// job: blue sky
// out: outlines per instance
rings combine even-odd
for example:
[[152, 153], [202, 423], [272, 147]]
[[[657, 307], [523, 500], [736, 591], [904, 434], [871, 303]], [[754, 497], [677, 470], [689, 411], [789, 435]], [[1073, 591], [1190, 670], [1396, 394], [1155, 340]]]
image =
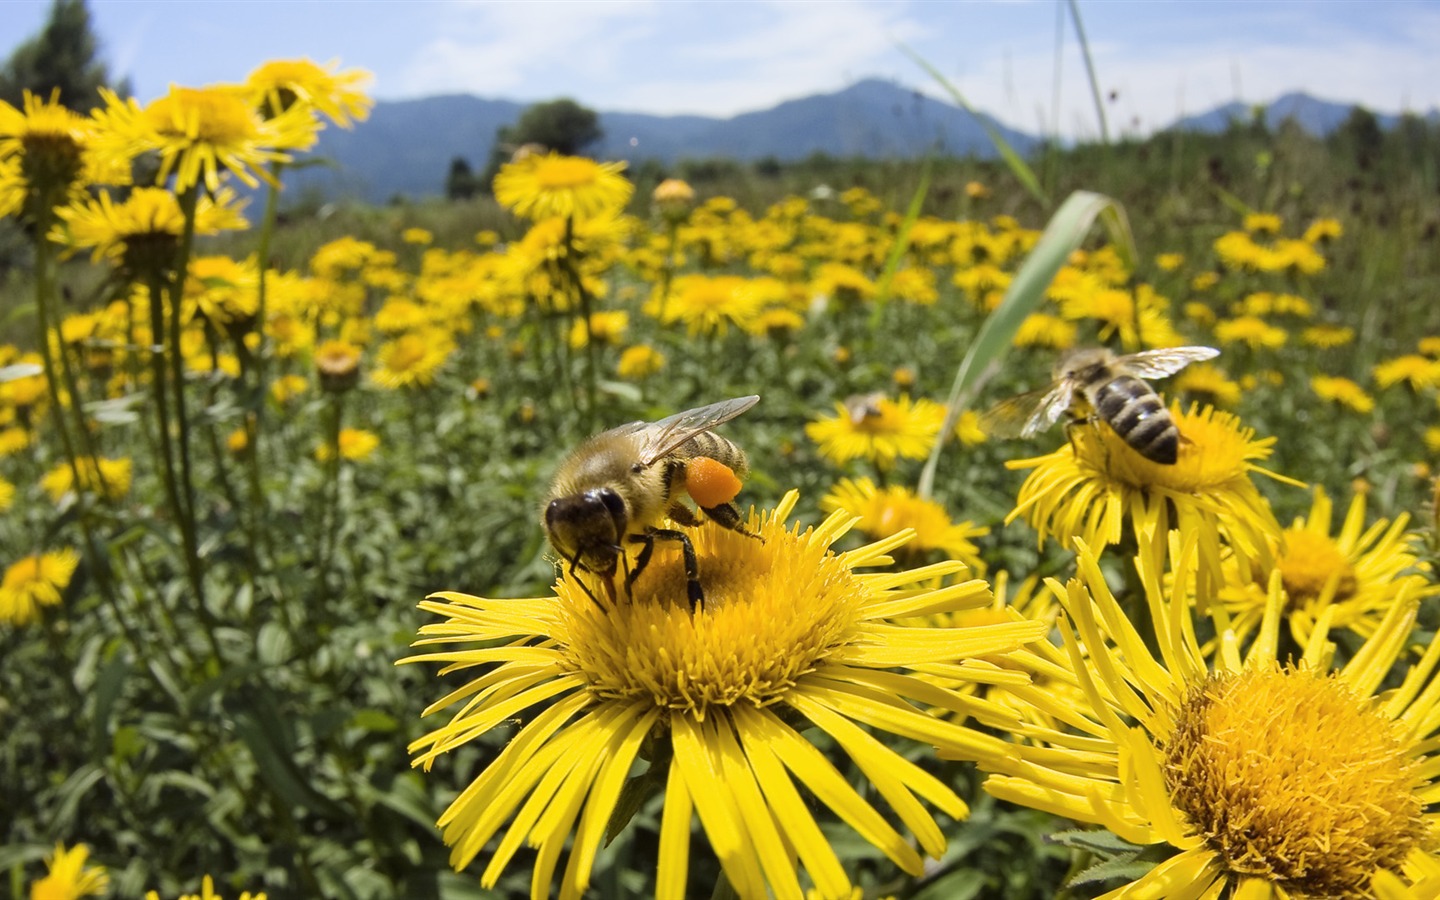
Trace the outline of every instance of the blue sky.
[[[370, 70], [380, 100], [459, 92], [526, 102], [568, 96], [599, 110], [729, 116], [817, 92], [835, 91], [863, 77], [882, 76], [938, 96], [934, 81], [898, 48], [903, 43], [931, 62], [978, 107], [1023, 130], [1085, 136], [1097, 133], [1096, 117], [1073, 29], [1067, 19], [1057, 41], [1057, 0], [856, 0], [847, 3], [822, 0], [527, 0], [420, 0], [405, 4], [368, 0], [89, 0], [111, 71], [129, 75], [141, 100], [155, 97], [171, 82], [194, 85], [239, 80], [266, 59], [302, 56]], [[1292, 89], [1389, 112], [1440, 107], [1440, 1], [1080, 0], [1081, 14], [1102, 89], [1116, 95], [1106, 106], [1112, 130], [1150, 130], [1229, 101], [1266, 102]], [[0, 0], [0, 53], [37, 31], [47, 16], [50, 0]]]

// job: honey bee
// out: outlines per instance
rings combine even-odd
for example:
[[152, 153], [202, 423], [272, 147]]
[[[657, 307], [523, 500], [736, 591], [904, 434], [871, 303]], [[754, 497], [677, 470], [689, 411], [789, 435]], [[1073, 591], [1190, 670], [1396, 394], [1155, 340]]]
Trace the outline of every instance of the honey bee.
[[[753, 394], [688, 410], [655, 422], [635, 421], [595, 435], [576, 448], [560, 465], [545, 500], [542, 517], [551, 546], [569, 565], [572, 573], [578, 568], [601, 576], [613, 597], [613, 578], [620, 560], [627, 559], [627, 591], [648, 564], [657, 538], [681, 544], [691, 608], [704, 604], [695, 550], [688, 536], [680, 530], [657, 527], [666, 516], [682, 526], [698, 526], [702, 519], [677, 496], [683, 488], [710, 519], [724, 527], [747, 535], [739, 511], [731, 504], [749, 470], [745, 452], [730, 440], [712, 433], [712, 429], [746, 412], [760, 400]], [[631, 567], [625, 554], [625, 544], [640, 544], [640, 551]]]
[[1173, 375], [1190, 363], [1215, 358], [1220, 352], [1210, 347], [1191, 346], [1150, 350], [1118, 357], [1106, 348], [1082, 348], [1063, 355], [1054, 368], [1052, 384], [1043, 389], [1006, 400], [986, 414], [983, 424], [987, 431], [1002, 436], [1030, 437], [1053, 425], [1067, 410], [1075, 421], [1103, 421], [1137, 453], [1154, 462], [1168, 465], [1177, 462], [1179, 445], [1183, 438], [1165, 406], [1147, 380]]

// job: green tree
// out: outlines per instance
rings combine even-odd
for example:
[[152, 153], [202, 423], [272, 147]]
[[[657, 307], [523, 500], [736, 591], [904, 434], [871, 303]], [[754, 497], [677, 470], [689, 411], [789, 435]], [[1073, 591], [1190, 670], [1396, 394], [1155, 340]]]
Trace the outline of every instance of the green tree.
[[445, 183], [445, 192], [448, 199], [453, 200], [463, 200], [473, 198], [480, 190], [480, 186], [468, 162], [464, 158], [456, 156], [452, 159]]
[[533, 144], [567, 155], [579, 155], [604, 136], [597, 113], [568, 98], [563, 98], [533, 105], [524, 110], [516, 124], [499, 127], [487, 166], [481, 178], [481, 184], [488, 187], [501, 166], [522, 146]]
[[49, 19], [39, 34], [21, 43], [0, 68], [0, 98], [16, 106], [22, 104], [24, 89], [47, 99], [55, 88], [60, 89], [60, 103], [83, 113], [99, 104], [98, 88], [109, 83], [106, 65], [99, 59], [99, 42], [92, 28], [90, 12], [84, 0], [54, 0]]

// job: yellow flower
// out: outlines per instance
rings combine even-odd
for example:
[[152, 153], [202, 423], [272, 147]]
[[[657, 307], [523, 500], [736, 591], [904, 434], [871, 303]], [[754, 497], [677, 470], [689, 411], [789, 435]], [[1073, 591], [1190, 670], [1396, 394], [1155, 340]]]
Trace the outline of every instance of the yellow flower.
[[[1154, 645], [1130, 624], [1088, 548], [1081, 548], [1079, 577], [1064, 588], [1055, 584], [1069, 621], [1059, 623], [1075, 684], [1084, 696], [1023, 686], [1006, 689], [1037, 712], [1008, 757], [981, 759], [987, 793], [1068, 819], [1101, 825], [1132, 844], [1155, 845], [1164, 862], [1104, 899], [1126, 897], [1371, 898], [1376, 880], [1407, 896], [1408, 885], [1434, 876], [1436, 866], [1431, 854], [1440, 819], [1429, 800], [1436, 788], [1440, 690], [1433, 678], [1439, 642], [1389, 690], [1376, 694], [1407, 645], [1418, 603], [1403, 590], [1369, 642], [1339, 671], [1329, 669], [1333, 649], [1318, 630], [1293, 664], [1280, 664], [1276, 638], [1284, 598], [1273, 580], [1260, 633], [1244, 658], [1233, 635], [1222, 630], [1217, 657], [1209, 660], [1196, 649], [1187, 585], [1189, 566], [1177, 569], [1174, 590], [1163, 591], [1159, 573], [1140, 559], [1144, 603], [1155, 623]], [[1189, 541], [1178, 556], [1193, 563], [1196, 541]]]
[[1338, 347], [1347, 345], [1353, 341], [1355, 336], [1354, 329], [1350, 327], [1323, 323], [1307, 327], [1301, 332], [1301, 340], [1308, 345], [1324, 349]]
[[361, 349], [345, 340], [329, 340], [320, 345], [315, 351], [314, 361], [321, 389], [327, 392], [338, 393], [350, 390], [358, 384]]
[[1311, 388], [1320, 399], [1337, 403], [1363, 415], [1373, 411], [1376, 401], [1359, 385], [1347, 378], [1331, 376], [1316, 375], [1311, 377]]
[[292, 60], [272, 60], [255, 69], [246, 79], [245, 86], [268, 118], [280, 115], [294, 106], [308, 106], [323, 114], [342, 128], [351, 128], [354, 121], [365, 121], [374, 102], [362, 89], [373, 79], [370, 73], [363, 70], [334, 71], [340, 63], [332, 60], [323, 67], [305, 58]]
[[1343, 226], [1338, 220], [1331, 218], [1322, 218], [1314, 221], [1307, 228], [1302, 239], [1309, 243], [1320, 243], [1339, 238], [1343, 235]]
[[[1051, 533], [1067, 548], [1077, 536], [1097, 550], [1120, 540], [1127, 516], [1142, 547], [1164, 540], [1171, 528], [1172, 515], [1181, 531], [1218, 528], [1232, 543], [1244, 546], [1253, 558], [1266, 546], [1266, 538], [1281, 532], [1269, 506], [1249, 477], [1253, 470], [1288, 481], [1253, 464], [1269, 456], [1274, 438], [1255, 440], [1253, 429], [1243, 427], [1235, 415], [1193, 405], [1184, 412], [1174, 403], [1169, 410], [1182, 436], [1177, 462], [1167, 465], [1143, 458], [1106, 424], [1072, 427], [1070, 442], [1044, 457], [1007, 462], [1008, 469], [1033, 469], [1022, 487], [1016, 505], [1005, 521], [1023, 516], [1038, 531], [1041, 543]], [[1206, 546], [1208, 572], [1218, 574], [1218, 547]]]
[[645, 312], [660, 319], [663, 324], [684, 323], [690, 336], [726, 334], [731, 326], [747, 331], [768, 301], [768, 288], [763, 279], [749, 279], [734, 275], [711, 276], [693, 274], [677, 277], [671, 286], [668, 297], [662, 298], [658, 289], [645, 306]]
[[[967, 659], [1015, 650], [1045, 633], [1045, 623], [1015, 622], [976, 628], [917, 628], [899, 623], [904, 618], [988, 605], [991, 593], [981, 580], [938, 589], [922, 587], [921, 580], [964, 569], [958, 562], [908, 573], [860, 574], [857, 569], [890, 562], [887, 553], [905, 542], [905, 534], [841, 554], [830, 549], [854, 521], [837, 512], [817, 528], [785, 527], [798, 495], [792, 491], [774, 512], [749, 519], [758, 540], [709, 522], [690, 530], [706, 600], [692, 612], [679, 548], [668, 542], [658, 547], [633, 592], [610, 601], [570, 570], [562, 574], [551, 597], [497, 600], [445, 592], [420, 605], [447, 620], [423, 627], [421, 645], [437, 649], [402, 661], [440, 663], [447, 674], [477, 667], [479, 674], [426, 711], [455, 708], [450, 721], [410, 745], [422, 766], [519, 716], [524, 723], [440, 818], [454, 867], [461, 870], [484, 851], [489, 858], [480, 883], [492, 889], [516, 851], [526, 844], [537, 849], [531, 896], [548, 897], [560, 855], [570, 845], [558, 895], [578, 899], [589, 885], [593, 862], [642, 745], [648, 748], [653, 793], [663, 789], [656, 897], [667, 900], [695, 895], [687, 881], [692, 821], [695, 815], [729, 882], [741, 897], [801, 898], [800, 868], [824, 897], [847, 897], [852, 887], [839, 857], [817, 824], [815, 810], [828, 808], [909, 874], [924, 872], [923, 856], [943, 853], [944, 837], [922, 800], [959, 819], [968, 808], [948, 786], [885, 745], [893, 734], [915, 739], [967, 759], [1008, 751], [1004, 742], [929, 714], [929, 708], [969, 712], [973, 702], [958, 691], [927, 683], [919, 673], [974, 681]], [[796, 724], [802, 720], [869, 783], [861, 789], [889, 805], [884, 816]], [[1019, 684], [1024, 678], [986, 666], [982, 676]]]
[[381, 345], [377, 353], [377, 366], [371, 375], [372, 382], [382, 387], [392, 389], [424, 386], [432, 383], [439, 367], [444, 364], [455, 349], [454, 341], [445, 332], [432, 329], [408, 334]]
[[1417, 345], [1418, 352], [1424, 355], [1432, 357], [1440, 357], [1440, 336], [1432, 335], [1420, 338]]
[[1237, 318], [1220, 321], [1214, 327], [1215, 337], [1221, 344], [1227, 346], [1238, 343], [1244, 343], [1252, 349], [1268, 348], [1273, 349], [1284, 346], [1288, 336], [1284, 329], [1270, 324], [1255, 316], [1242, 316]]
[[[339, 458], [354, 461], [362, 461], [368, 459], [379, 446], [379, 437], [371, 431], [351, 428], [341, 428], [338, 437]], [[315, 451], [317, 461], [326, 462], [334, 458], [334, 449], [331, 444], [326, 443], [318, 446]]]
[[1408, 384], [1414, 390], [1419, 390], [1440, 385], [1440, 361], [1432, 360], [1416, 354], [1410, 354], [1384, 361], [1373, 368], [1373, 374], [1378, 385], [1382, 390], [1403, 382]]
[[1155, 259], [1156, 266], [1163, 271], [1168, 272], [1172, 272], [1178, 270], [1185, 262], [1185, 254], [1174, 252], [1158, 254]]
[[569, 337], [569, 345], [574, 348], [583, 348], [591, 341], [599, 345], [616, 345], [622, 340], [629, 326], [629, 315], [623, 309], [612, 311], [599, 311], [591, 313], [587, 324], [586, 320], [577, 318], [572, 325]]
[[238, 261], [226, 256], [202, 256], [191, 259], [182, 310], [182, 319], [186, 321], [198, 315], [214, 326], [222, 327], [243, 325], [254, 321], [259, 309], [259, 273], [252, 260]]
[[1203, 272], [1194, 276], [1191, 280], [1190, 285], [1192, 290], [1202, 293], [1209, 290], [1215, 286], [1219, 280], [1219, 274], [1215, 272]]
[[[54, 207], [94, 184], [128, 184], [130, 180], [128, 164], [98, 145], [95, 120], [80, 115], [61, 105], [58, 87], [46, 101], [25, 89], [20, 110], [0, 100], [0, 166], [4, 167], [0, 183], [0, 215], [20, 210], [30, 198]], [[31, 215], [46, 216], [50, 210], [31, 207]]]
[[228, 171], [252, 189], [259, 186], [257, 175], [269, 182], [274, 179], [264, 167], [271, 162], [289, 162], [289, 151], [306, 150], [315, 143], [318, 124], [308, 107], [298, 105], [269, 119], [262, 118], [248, 100], [243, 87], [222, 85], [195, 88], [172, 85], [168, 94], [142, 107], [132, 98], [124, 99], [105, 88], [99, 89], [106, 105], [96, 113], [101, 135], [132, 156], [151, 151], [158, 152], [161, 162], [156, 183], [163, 183], [173, 172], [176, 192], [182, 193], [201, 183], [213, 194], [221, 188], [220, 171]]
[[0, 476], [0, 512], [6, 511], [12, 506], [16, 490], [14, 486], [2, 476]]
[[1198, 363], [1189, 366], [1175, 378], [1172, 386], [1177, 393], [1185, 393], [1218, 406], [1232, 407], [1238, 403], [1242, 395], [1241, 386], [1228, 377], [1224, 371], [1212, 363]]
[[623, 351], [617, 365], [617, 374], [623, 379], [635, 381], [641, 380], [660, 371], [664, 366], [666, 361], [664, 355], [647, 345], [635, 345]]
[[[182, 894], [177, 900], [223, 900], [222, 896], [214, 890], [213, 879], [207, 873], [202, 880], [202, 891], [197, 894]], [[267, 900], [266, 892], [253, 893], [249, 891], [243, 891], [239, 896], [238, 900]], [[145, 894], [145, 900], [161, 900], [160, 894], [152, 889]]]
[[1053, 315], [1042, 313], [1031, 313], [1021, 324], [1015, 335], [1014, 344], [1018, 347], [1038, 347], [1056, 350], [1066, 350], [1075, 346], [1077, 339], [1077, 327], [1074, 323]]
[[26, 625], [37, 620], [41, 606], [54, 606], [59, 604], [79, 562], [79, 555], [74, 549], [68, 549], [24, 557], [8, 566], [0, 582], [0, 622], [18, 626]]
[[944, 507], [935, 501], [922, 498], [909, 489], [894, 485], [879, 489], [870, 478], [852, 479], [841, 479], [821, 501], [820, 508], [827, 512], [842, 510], [859, 517], [856, 528], [875, 539], [885, 539], [908, 529], [914, 531], [914, 540], [905, 548], [914, 551], [940, 550], [949, 558], [964, 562], [969, 569], [983, 575], [985, 566], [972, 539], [990, 533], [988, 528], [979, 527], [968, 521], [953, 523]]
[[30, 900], [76, 900], [89, 896], [102, 896], [109, 889], [109, 876], [104, 866], [86, 866], [89, 848], [83, 843], [67, 850], [63, 844], [57, 843], [54, 853], [46, 857], [48, 875], [31, 885]]
[[977, 181], [969, 181], [965, 186], [965, 195], [971, 199], [983, 199], [989, 196], [990, 191], [985, 185]]
[[[96, 493], [112, 502], [120, 500], [128, 494], [131, 485], [132, 464], [130, 459], [80, 458], [77, 462], [80, 490]], [[54, 502], [58, 503], [75, 488], [75, 471], [68, 462], [62, 462], [54, 467], [41, 478], [41, 486], [51, 497]]]
[[[50, 239], [75, 250], [91, 247], [95, 261], [105, 258], [123, 262], [127, 269], [136, 272], [165, 271], [172, 263], [186, 222], [175, 194], [165, 189], [141, 187], [132, 190], [124, 201], [115, 204], [108, 191], [102, 191], [98, 197], [55, 211], [59, 221], [51, 232]], [[248, 224], [239, 211], [246, 201], [238, 200], [227, 187], [214, 195], [201, 197], [197, 205], [195, 231], [199, 235], [210, 235], [226, 230], [243, 230]]]
[[805, 426], [806, 435], [818, 444], [820, 455], [840, 465], [861, 457], [882, 468], [890, 468], [897, 459], [923, 459], [928, 456], [944, 422], [946, 408], [935, 401], [902, 396], [895, 400], [883, 397], [859, 407], [842, 401], [835, 404], [836, 417], [821, 417]]
[[1332, 502], [1322, 489], [1317, 487], [1308, 519], [1298, 519], [1271, 543], [1269, 555], [1263, 560], [1232, 559], [1220, 597], [1229, 618], [1229, 627], [1241, 641], [1256, 632], [1264, 617], [1270, 580], [1278, 573], [1285, 602], [1283, 609], [1296, 642], [1304, 646], [1315, 631], [1347, 629], [1367, 639], [1374, 635], [1403, 587], [1418, 599], [1440, 590], [1415, 573], [1417, 554], [1414, 536], [1406, 533], [1408, 516], [1402, 513], [1393, 524], [1383, 519], [1365, 527], [1365, 493], [1356, 493], [1338, 533], [1332, 534]]
[[1278, 234], [1282, 226], [1282, 220], [1280, 216], [1270, 213], [1251, 213], [1244, 216], [1243, 227], [1247, 232], [1272, 235]]
[[615, 213], [625, 206], [633, 191], [633, 185], [621, 174], [627, 165], [623, 162], [598, 163], [583, 157], [566, 156], [552, 153], [530, 155], [519, 161], [504, 164], [495, 178], [493, 187], [496, 200], [503, 206], [518, 215], [536, 221], [554, 217], [583, 219]]

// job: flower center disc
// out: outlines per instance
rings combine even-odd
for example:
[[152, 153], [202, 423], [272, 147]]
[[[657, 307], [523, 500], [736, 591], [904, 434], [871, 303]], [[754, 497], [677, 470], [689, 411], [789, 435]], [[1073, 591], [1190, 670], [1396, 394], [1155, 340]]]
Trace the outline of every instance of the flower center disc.
[[1287, 593], [1293, 602], [1319, 598], [1332, 578], [1336, 580], [1334, 599], [1338, 601], [1354, 596], [1358, 586], [1356, 574], [1346, 558], [1332, 539], [1308, 530], [1294, 529], [1286, 532], [1283, 549], [1277, 563]]
[[561, 157], [544, 160], [535, 171], [536, 184], [543, 190], [561, 190], [578, 188], [594, 183], [597, 178], [598, 167], [592, 160], [576, 157]]
[[747, 702], [761, 707], [777, 701], [805, 674], [852, 639], [867, 589], [842, 560], [805, 536], [770, 519], [760, 529], [761, 541], [707, 522], [698, 529], [687, 529], [696, 550], [705, 604], [691, 612], [680, 548], [672, 542], [657, 541], [653, 556], [627, 598], [621, 574], [616, 576], [618, 603], [591, 600], [568, 575], [556, 588], [562, 607], [557, 635], [567, 662], [586, 679], [594, 693], [609, 699], [647, 700], [666, 709], [687, 710], [702, 718], [710, 706]]
[[1262, 877], [1304, 896], [1368, 897], [1370, 878], [1378, 868], [1396, 869], [1424, 834], [1423, 805], [1414, 790], [1420, 776], [1394, 724], [1350, 691], [1342, 682], [1305, 671], [1274, 668], [1218, 675], [1192, 689], [1179, 710], [1174, 733], [1164, 748], [1167, 783], [1175, 803], [1232, 872]]

